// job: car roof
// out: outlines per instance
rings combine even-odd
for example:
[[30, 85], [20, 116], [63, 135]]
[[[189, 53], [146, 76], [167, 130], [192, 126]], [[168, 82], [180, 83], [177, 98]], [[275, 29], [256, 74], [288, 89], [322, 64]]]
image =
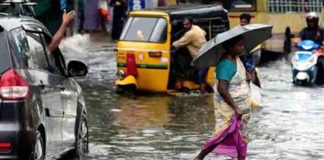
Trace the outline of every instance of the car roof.
[[22, 27], [23, 24], [36, 24], [47, 32], [47, 30], [45, 26], [40, 22], [34, 18], [29, 16], [15, 15], [4, 13], [0, 13], [0, 26], [5, 30], [9, 31], [16, 28], [21, 27]]

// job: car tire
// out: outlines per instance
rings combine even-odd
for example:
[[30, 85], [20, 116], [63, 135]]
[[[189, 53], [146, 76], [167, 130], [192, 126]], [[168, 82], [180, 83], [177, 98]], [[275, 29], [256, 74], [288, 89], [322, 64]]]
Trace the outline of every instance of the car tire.
[[89, 138], [88, 125], [87, 120], [85, 114], [82, 114], [82, 115], [78, 124], [78, 126], [76, 134], [76, 139], [74, 153], [75, 157], [79, 158], [80, 157], [81, 157], [87, 153], [88, 153], [89, 147]]
[[38, 130], [36, 134], [36, 139], [32, 149], [32, 151], [30, 159], [33, 160], [44, 160], [45, 158], [45, 144], [40, 132]]

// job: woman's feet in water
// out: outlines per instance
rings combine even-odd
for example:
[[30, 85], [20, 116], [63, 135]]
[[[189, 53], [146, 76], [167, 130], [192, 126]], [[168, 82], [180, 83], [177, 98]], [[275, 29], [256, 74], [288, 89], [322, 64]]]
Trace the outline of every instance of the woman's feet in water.
[[203, 160], [203, 158], [199, 158], [198, 157], [194, 158], [194, 160]]
[[[195, 159], [194, 157], [194, 160], [203, 160], [205, 158], [200, 158], [198, 155]], [[238, 160], [244, 160], [246, 159], [242, 157], [238, 157]]]
[[242, 157], [238, 157], [238, 160], [244, 160], [246, 159]]

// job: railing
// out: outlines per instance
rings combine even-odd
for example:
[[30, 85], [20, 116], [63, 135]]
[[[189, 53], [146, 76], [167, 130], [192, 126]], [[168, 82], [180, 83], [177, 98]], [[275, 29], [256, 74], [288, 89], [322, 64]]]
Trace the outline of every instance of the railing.
[[323, 5], [323, 1], [321, 0], [268, 0], [268, 11], [271, 12], [277, 13], [296, 12], [308, 12], [312, 11], [317, 12], [321, 12], [321, 9]]

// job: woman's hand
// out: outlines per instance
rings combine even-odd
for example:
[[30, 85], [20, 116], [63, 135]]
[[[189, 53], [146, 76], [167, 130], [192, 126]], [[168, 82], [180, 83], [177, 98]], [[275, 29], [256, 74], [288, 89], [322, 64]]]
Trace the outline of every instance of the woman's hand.
[[229, 82], [225, 80], [219, 80], [218, 89], [217, 87], [218, 91], [226, 103], [231, 106], [238, 115], [239, 116], [240, 116], [244, 113], [242, 111], [237, 105], [234, 101], [230, 94], [228, 90], [229, 90]]
[[246, 78], [247, 82], [255, 82], [256, 80], [255, 74], [255, 70], [254, 69], [252, 70], [247, 70], [246, 73]]

